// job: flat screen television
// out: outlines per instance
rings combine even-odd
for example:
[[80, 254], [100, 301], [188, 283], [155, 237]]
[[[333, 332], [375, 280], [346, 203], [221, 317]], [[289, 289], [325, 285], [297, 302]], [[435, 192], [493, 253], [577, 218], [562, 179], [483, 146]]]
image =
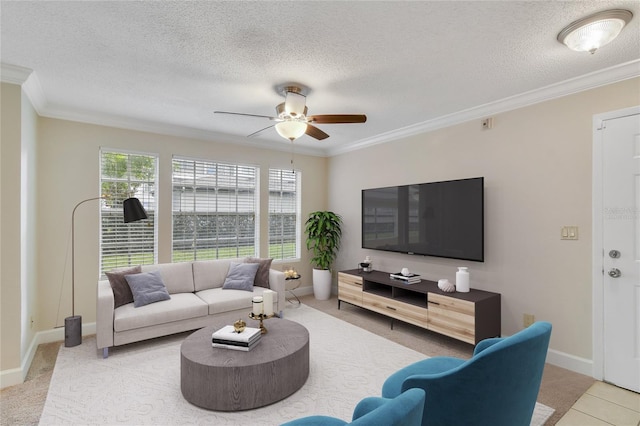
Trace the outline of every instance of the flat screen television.
[[484, 262], [484, 177], [473, 178], [362, 190], [362, 248], [429, 256]]

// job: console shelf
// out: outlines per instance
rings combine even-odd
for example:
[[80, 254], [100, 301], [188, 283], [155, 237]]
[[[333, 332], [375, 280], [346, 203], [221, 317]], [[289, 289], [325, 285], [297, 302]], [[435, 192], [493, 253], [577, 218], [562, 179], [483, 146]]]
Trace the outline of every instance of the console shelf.
[[392, 321], [396, 319], [467, 342], [474, 345], [485, 338], [501, 336], [501, 294], [472, 289], [467, 293], [447, 293], [440, 290], [436, 282], [424, 280], [415, 284], [408, 284], [390, 278], [389, 273], [380, 271], [365, 272], [355, 269], [338, 272], [338, 309], [343, 301], [390, 317]]

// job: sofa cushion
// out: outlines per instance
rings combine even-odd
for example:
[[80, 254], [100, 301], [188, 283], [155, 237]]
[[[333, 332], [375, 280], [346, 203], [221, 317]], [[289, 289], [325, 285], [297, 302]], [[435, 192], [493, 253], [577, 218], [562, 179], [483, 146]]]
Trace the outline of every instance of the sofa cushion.
[[171, 299], [151, 304], [138, 308], [134, 308], [133, 304], [124, 305], [114, 310], [114, 331], [120, 332], [150, 326], [199, 317], [207, 315], [208, 309], [207, 304], [193, 293], [179, 293], [171, 295]]
[[207, 289], [222, 287], [226, 278], [231, 262], [238, 262], [238, 259], [215, 259], [217, 260], [198, 261], [192, 262], [193, 270], [195, 291], [199, 291]]
[[253, 287], [256, 274], [260, 264], [250, 263], [240, 263], [232, 262], [230, 266], [228, 274], [223, 285], [223, 289], [230, 289], [248, 291], [253, 291]]
[[149, 265], [142, 265], [142, 272], [148, 272], [158, 270], [161, 272], [162, 279], [166, 287], [169, 294], [190, 292], [194, 292], [193, 272], [191, 262], [183, 262], [179, 263], [172, 263]]
[[259, 258], [249, 257], [244, 261], [247, 263], [258, 263], [259, 267], [254, 281], [254, 285], [260, 287], [269, 288], [269, 272], [273, 259], [271, 258]]
[[120, 269], [105, 273], [108, 279], [114, 295], [114, 309], [134, 301], [132, 292], [126, 279], [125, 280], [125, 275], [136, 274], [141, 273], [141, 265], [124, 269]]
[[265, 289], [261, 287], [254, 287], [253, 292], [249, 292], [240, 290], [224, 290], [221, 288], [210, 289], [201, 291], [194, 293], [208, 305], [208, 311], [209, 315], [217, 314], [237, 310], [246, 309], [246, 315], [248, 316], [252, 308], [252, 300], [254, 296], [261, 296]]
[[153, 271], [153, 272], [125, 275], [125, 278], [130, 286], [134, 301], [134, 306], [136, 308], [157, 302], [170, 299], [170, 296], [162, 280], [160, 271]]

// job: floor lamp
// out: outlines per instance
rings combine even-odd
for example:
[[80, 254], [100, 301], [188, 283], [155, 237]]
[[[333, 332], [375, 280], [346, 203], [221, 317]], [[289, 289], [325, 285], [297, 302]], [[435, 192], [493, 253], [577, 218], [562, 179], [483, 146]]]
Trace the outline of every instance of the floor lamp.
[[[75, 315], [75, 269], [74, 265], [75, 257], [75, 240], [74, 236], [75, 230], [75, 213], [77, 208], [84, 203], [95, 200], [107, 198], [103, 196], [86, 199], [80, 202], [74, 207], [72, 214], [72, 316], [65, 318], [65, 347], [71, 347], [76, 346], [82, 343], [82, 319], [80, 315]], [[124, 223], [132, 222], [148, 218], [147, 214], [138, 198], [129, 198], [123, 201], [123, 215]]]

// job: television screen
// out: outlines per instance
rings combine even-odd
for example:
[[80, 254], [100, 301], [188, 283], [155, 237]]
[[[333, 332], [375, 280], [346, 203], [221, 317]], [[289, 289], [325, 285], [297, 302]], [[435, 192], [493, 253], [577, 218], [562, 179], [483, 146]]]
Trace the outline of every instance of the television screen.
[[484, 262], [484, 177], [475, 178], [362, 190], [362, 248]]

